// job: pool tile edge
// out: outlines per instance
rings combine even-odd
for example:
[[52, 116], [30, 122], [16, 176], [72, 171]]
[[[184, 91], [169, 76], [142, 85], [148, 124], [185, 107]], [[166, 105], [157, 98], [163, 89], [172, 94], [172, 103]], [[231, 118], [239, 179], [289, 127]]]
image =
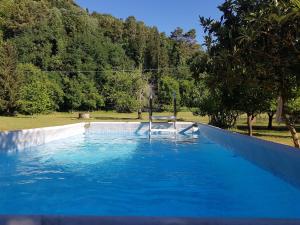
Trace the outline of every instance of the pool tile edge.
[[188, 218], [166, 217], [78, 217], [56, 216], [0, 216], [0, 225], [72, 225], [138, 225], [203, 225], [268, 225], [296, 225], [300, 224], [300, 220], [284, 219], [233, 219], [211, 218]]

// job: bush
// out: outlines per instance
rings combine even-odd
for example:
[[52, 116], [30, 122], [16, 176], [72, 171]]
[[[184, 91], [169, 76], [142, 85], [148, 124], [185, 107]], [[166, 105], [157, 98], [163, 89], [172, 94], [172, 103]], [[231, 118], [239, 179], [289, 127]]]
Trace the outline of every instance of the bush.
[[142, 107], [143, 103], [144, 93], [147, 85], [146, 81], [142, 77], [140, 71], [136, 71], [131, 73], [125, 72], [106, 73], [105, 78], [105, 84], [103, 90], [103, 94], [105, 97], [105, 101], [107, 106], [111, 105], [117, 111], [123, 113], [127, 113], [136, 111]]
[[80, 110], [89, 111], [98, 109], [103, 106], [104, 106], [104, 99], [99, 93], [97, 89], [93, 80], [89, 80], [87, 77], [79, 75], [80, 76], [69, 79], [71, 78], [65, 78], [64, 80], [65, 92], [65, 108], [67, 109], [76, 110]]
[[196, 114], [202, 116], [209, 116], [210, 119], [209, 124], [210, 124], [217, 127], [224, 128], [230, 128], [234, 126], [236, 122], [236, 120], [238, 116], [238, 112], [229, 108], [227, 108], [222, 95], [218, 94], [218, 92], [212, 93], [207, 90], [202, 93], [202, 97], [203, 98], [199, 99], [198, 106], [198, 108], [195, 113]]
[[[61, 100], [62, 91], [60, 87], [50, 81], [46, 73], [43, 72], [38, 68], [31, 64], [22, 64], [18, 66], [18, 75], [24, 77], [24, 81], [20, 90], [20, 97], [18, 103], [20, 112], [26, 114], [30, 115], [43, 113], [57, 109], [58, 102], [60, 98]], [[57, 95], [57, 98], [53, 97]]]
[[26, 114], [30, 115], [44, 113], [53, 109], [53, 105], [54, 105], [49, 92], [46, 85], [42, 82], [36, 79], [32, 79], [31, 81], [32, 82], [25, 85], [21, 88], [20, 94], [20, 98], [19, 102], [20, 106], [20, 112]]
[[159, 88], [158, 92], [159, 102], [163, 110], [172, 111], [174, 102], [174, 94], [176, 94], [177, 107], [180, 107], [180, 102], [181, 100], [179, 88], [179, 82], [174, 79], [168, 76], [162, 77], [159, 83]]
[[133, 97], [124, 93], [118, 93], [117, 95], [119, 96], [116, 101], [115, 104], [115, 108], [117, 112], [124, 113], [129, 113], [138, 110], [140, 106], [138, 101]]

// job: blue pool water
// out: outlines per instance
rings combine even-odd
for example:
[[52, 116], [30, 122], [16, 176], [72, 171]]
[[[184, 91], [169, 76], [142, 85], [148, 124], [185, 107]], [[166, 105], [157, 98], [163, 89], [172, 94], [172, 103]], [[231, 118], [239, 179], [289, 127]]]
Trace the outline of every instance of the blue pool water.
[[173, 216], [196, 217], [300, 218], [300, 190], [279, 178], [236, 155], [231, 151], [211, 142], [202, 136], [178, 136], [176, 140], [171, 138], [153, 138], [150, 143], [146, 136], [101, 134], [96, 132], [91, 132], [84, 135], [75, 137], [19, 152], [0, 153], [0, 214], [14, 214], [79, 215], [118, 216]]

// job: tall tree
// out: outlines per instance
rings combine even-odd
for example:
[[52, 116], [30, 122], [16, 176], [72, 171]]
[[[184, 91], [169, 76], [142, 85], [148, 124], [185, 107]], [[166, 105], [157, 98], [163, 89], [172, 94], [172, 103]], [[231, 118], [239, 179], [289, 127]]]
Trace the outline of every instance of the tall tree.
[[[240, 84], [246, 76], [248, 81], [247, 86], [251, 87], [251, 83], [256, 80], [258, 85], [263, 91], [264, 96], [269, 95], [269, 92], [277, 92], [281, 97], [283, 101], [283, 110], [282, 115], [287, 126], [291, 132], [295, 146], [300, 148], [299, 141], [295, 127], [293, 110], [288, 106], [291, 99], [295, 99], [295, 94], [299, 88], [299, 56], [299, 45], [298, 41], [299, 37], [299, 7], [291, 1], [278, 1], [276, 0], [264, 1], [227, 0], [219, 7], [223, 14], [221, 21], [201, 18], [201, 22], [208, 33], [207, 39], [210, 55], [213, 62], [218, 62], [214, 67], [214, 74], [217, 75], [214, 81], [220, 84], [225, 83], [231, 93], [234, 89], [235, 85]], [[261, 98], [256, 98], [250, 97], [254, 99], [253, 104], [259, 105]], [[222, 68], [222, 73], [215, 72]], [[250, 96], [255, 96], [254, 93]]]
[[103, 94], [105, 98], [106, 105], [114, 109], [119, 112], [131, 112], [138, 111], [138, 117], [140, 117], [140, 109], [145, 105], [144, 99], [147, 92], [147, 81], [142, 75], [139, 70], [131, 72], [107, 72], [105, 75], [105, 84], [103, 88]]
[[266, 89], [271, 87], [276, 90], [281, 97], [283, 104], [282, 117], [291, 133], [295, 147], [300, 148], [299, 138], [296, 131], [294, 113], [289, 104], [291, 100], [295, 99], [295, 96], [299, 89], [299, 68], [300, 47], [298, 41], [300, 33], [299, 34], [300, 16], [300, 9], [297, 4], [294, 4], [294, 1], [272, 1], [268, 4], [258, 4], [259, 11], [252, 12], [246, 20], [250, 24], [245, 29], [242, 38], [242, 42], [243, 46], [248, 46], [249, 52], [253, 58], [260, 62], [258, 65], [261, 72], [259, 73], [260, 79], [266, 81], [262, 83]]
[[8, 114], [12, 114], [16, 110], [18, 106], [19, 91], [22, 80], [21, 76], [17, 72], [17, 53], [15, 47], [11, 43], [7, 42], [0, 45], [0, 59], [1, 57], [0, 64], [0, 106], [1, 110]]
[[39, 68], [31, 64], [20, 64], [18, 67], [18, 74], [24, 78], [24, 82], [20, 88], [20, 97], [18, 103], [18, 107], [21, 113], [31, 115], [49, 112], [56, 109], [55, 99], [52, 94], [56, 90], [50, 89], [54, 86], [50, 86], [50, 82], [46, 73], [42, 72]]
[[135, 61], [136, 65], [137, 68], [141, 70], [144, 63], [144, 56], [146, 45], [146, 39], [147, 33], [145, 25], [141, 22], [137, 22], [135, 18], [133, 17], [128, 17], [125, 22], [124, 27], [125, 31], [124, 32], [124, 36], [126, 43], [126, 51], [129, 56]]

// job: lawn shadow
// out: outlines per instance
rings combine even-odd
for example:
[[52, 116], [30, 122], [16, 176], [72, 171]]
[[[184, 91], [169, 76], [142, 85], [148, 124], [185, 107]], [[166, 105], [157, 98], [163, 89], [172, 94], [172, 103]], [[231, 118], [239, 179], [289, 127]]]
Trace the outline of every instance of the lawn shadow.
[[254, 133], [253, 136], [258, 137], [263, 137], [278, 138], [291, 138], [291, 136], [289, 135], [283, 135], [269, 134], [265, 133], [265, 134], [258, 133]]
[[[258, 130], [273, 131], [288, 131], [288, 128], [287, 127], [283, 125], [279, 126], [275, 126], [270, 130], [267, 129], [267, 126], [265, 126], [255, 125], [254, 127], [253, 125], [253, 130]], [[241, 130], [246, 130], [248, 129], [247, 125], [238, 125], [237, 128]], [[296, 127], [297, 131], [298, 129], [299, 131], [300, 127], [298, 124]]]

